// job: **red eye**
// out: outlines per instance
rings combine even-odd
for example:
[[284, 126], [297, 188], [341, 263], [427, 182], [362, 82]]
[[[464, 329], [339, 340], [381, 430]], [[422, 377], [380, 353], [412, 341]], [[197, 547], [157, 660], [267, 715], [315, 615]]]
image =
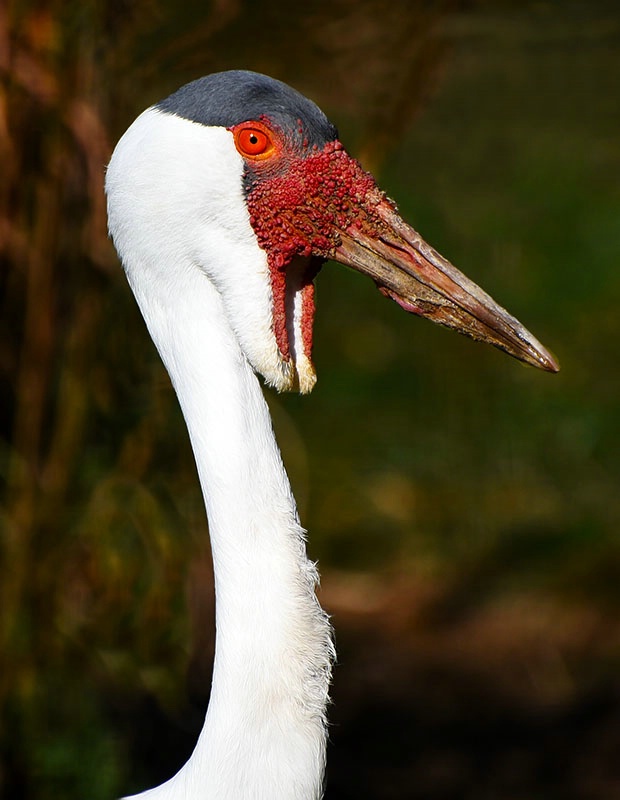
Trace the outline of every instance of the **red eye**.
[[233, 129], [235, 145], [242, 156], [253, 158], [262, 158], [269, 157], [272, 153], [274, 149], [274, 144], [269, 130], [258, 124], [253, 122], [251, 123], [245, 123]]

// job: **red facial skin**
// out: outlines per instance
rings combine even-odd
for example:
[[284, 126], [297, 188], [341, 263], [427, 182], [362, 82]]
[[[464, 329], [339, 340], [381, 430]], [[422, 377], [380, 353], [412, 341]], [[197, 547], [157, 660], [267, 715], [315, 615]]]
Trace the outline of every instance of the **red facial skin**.
[[237, 148], [245, 160], [244, 183], [251, 224], [261, 247], [267, 252], [273, 295], [273, 330], [283, 359], [298, 361], [299, 353], [291, 351], [293, 300], [299, 291], [302, 297], [301, 332], [303, 354], [310, 359], [314, 305], [312, 281], [324, 259], [332, 258], [371, 277], [380, 290], [406, 310], [476, 339], [493, 345], [520, 360], [547, 371], [558, 372], [559, 366], [551, 354], [511, 315], [422, 239], [399, 215], [394, 205], [377, 187], [373, 178], [334, 140], [320, 146], [309, 146], [301, 124], [284, 134], [266, 118], [231, 127]]
[[[339, 140], [330, 141], [321, 148], [309, 147], [300, 122], [295, 138], [287, 138], [265, 119], [241, 124], [232, 128], [237, 147], [249, 166], [246, 178], [247, 200], [251, 224], [256, 234], [259, 245], [267, 254], [272, 286], [274, 335], [283, 358], [287, 361], [291, 356], [287, 322], [286, 293], [287, 268], [295, 257], [312, 258], [302, 280], [302, 336], [305, 355], [311, 357], [313, 321], [315, 308], [313, 280], [324, 260], [331, 257], [339, 243], [339, 232], [355, 227], [372, 230], [377, 235], [378, 220], [372, 220], [369, 212], [376, 203], [385, 199], [371, 176], [347, 154]], [[258, 138], [266, 133], [269, 138], [265, 151], [257, 154], [245, 152], [244, 144], [248, 142], [248, 129], [255, 125]]]

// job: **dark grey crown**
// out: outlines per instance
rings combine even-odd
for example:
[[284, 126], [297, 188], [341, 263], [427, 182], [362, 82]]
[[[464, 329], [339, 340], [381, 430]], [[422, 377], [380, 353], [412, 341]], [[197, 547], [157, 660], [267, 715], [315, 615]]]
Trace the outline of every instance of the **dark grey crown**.
[[286, 131], [297, 131], [299, 119], [303, 126], [303, 135], [310, 145], [320, 146], [337, 138], [337, 131], [317, 105], [283, 82], [255, 72], [239, 70], [231, 70], [206, 76], [185, 85], [155, 106], [161, 110], [204, 125], [229, 127], [248, 120], [257, 119], [264, 115]]

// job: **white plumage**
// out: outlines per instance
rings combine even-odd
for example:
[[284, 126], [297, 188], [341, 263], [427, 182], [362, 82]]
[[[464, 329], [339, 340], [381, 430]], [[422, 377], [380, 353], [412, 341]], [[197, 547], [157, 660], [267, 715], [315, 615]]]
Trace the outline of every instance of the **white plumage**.
[[152, 109], [141, 115], [119, 143], [107, 172], [110, 229], [147, 325], [177, 392], [192, 442], [209, 521], [217, 595], [216, 617], [217, 643], [212, 692], [205, 725], [192, 758], [174, 779], [140, 797], [241, 799], [312, 798], [320, 797], [325, 747], [325, 710], [333, 652], [329, 624], [315, 597], [316, 569], [305, 556], [304, 535], [254, 368], [278, 386], [282, 369], [273, 335], [266, 256], [257, 246], [241, 193], [242, 162], [223, 128], [205, 127]]

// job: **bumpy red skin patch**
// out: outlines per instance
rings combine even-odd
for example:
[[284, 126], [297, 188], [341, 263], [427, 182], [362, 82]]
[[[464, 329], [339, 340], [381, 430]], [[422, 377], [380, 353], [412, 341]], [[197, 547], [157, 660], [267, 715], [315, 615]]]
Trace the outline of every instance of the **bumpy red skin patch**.
[[302, 289], [302, 308], [301, 331], [304, 353], [311, 359], [313, 340], [313, 324], [316, 307], [315, 300], [314, 283], [311, 282]]
[[[339, 232], [358, 227], [378, 235], [379, 221], [372, 218], [372, 207], [385, 196], [378, 189], [372, 176], [363, 170], [360, 164], [348, 155], [338, 140], [326, 144], [322, 149], [302, 147], [301, 154], [295, 146], [281, 148], [275, 163], [271, 160], [253, 164], [247, 198], [251, 224], [256, 234], [259, 244], [267, 253], [272, 285], [274, 310], [274, 332], [279, 349], [285, 359], [290, 359], [286, 314], [286, 268], [295, 256], [313, 257], [323, 260], [331, 257], [340, 243]], [[312, 281], [316, 272], [313, 268], [302, 291], [302, 333], [305, 354], [311, 356], [314, 309], [314, 289]]]

